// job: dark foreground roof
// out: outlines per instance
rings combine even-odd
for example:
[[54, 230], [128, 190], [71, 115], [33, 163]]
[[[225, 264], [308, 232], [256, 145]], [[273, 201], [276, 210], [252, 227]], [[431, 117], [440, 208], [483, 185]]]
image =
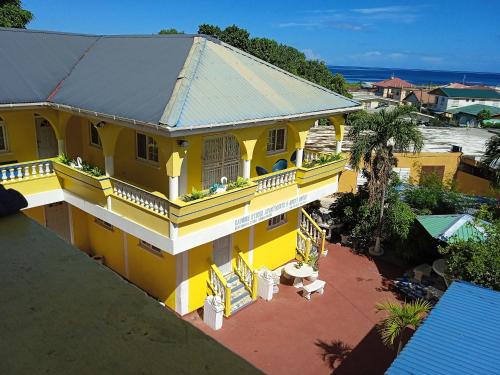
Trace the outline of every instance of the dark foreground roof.
[[442, 375], [459, 374], [463, 375], [500, 374], [500, 293], [492, 290], [464, 282], [453, 282], [446, 292], [387, 371], [385, 375]]
[[284, 71], [244, 52], [207, 36], [182, 34], [176, 35], [109, 36], [103, 35], [87, 35], [0, 28], [0, 104], [39, 103], [67, 106], [71, 108], [114, 117], [128, 121], [179, 128], [205, 127], [286, 119], [356, 107], [358, 103]]
[[121, 374], [255, 374], [260, 372], [251, 365], [176, 315], [105, 267], [93, 262], [90, 258], [21, 213], [0, 219], [0, 354], [0, 374]]

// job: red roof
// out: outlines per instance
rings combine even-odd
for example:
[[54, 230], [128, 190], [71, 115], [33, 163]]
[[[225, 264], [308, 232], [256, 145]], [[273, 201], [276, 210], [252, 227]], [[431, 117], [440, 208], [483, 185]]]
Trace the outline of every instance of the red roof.
[[382, 81], [373, 84], [373, 86], [378, 87], [399, 88], [408, 87], [412, 87], [414, 86], [410, 83], [406, 81], [399, 78], [393, 78]]

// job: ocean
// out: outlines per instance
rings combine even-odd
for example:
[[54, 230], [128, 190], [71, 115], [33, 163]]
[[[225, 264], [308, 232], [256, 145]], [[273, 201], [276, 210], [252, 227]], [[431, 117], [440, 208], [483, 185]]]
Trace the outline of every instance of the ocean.
[[341, 73], [348, 82], [375, 82], [388, 79], [393, 75], [414, 84], [425, 85], [440, 85], [454, 82], [458, 82], [473, 85], [482, 84], [492, 86], [500, 86], [500, 73], [472, 72], [448, 71], [411, 69], [391, 68], [378, 68], [347, 66], [328, 66], [333, 73]]

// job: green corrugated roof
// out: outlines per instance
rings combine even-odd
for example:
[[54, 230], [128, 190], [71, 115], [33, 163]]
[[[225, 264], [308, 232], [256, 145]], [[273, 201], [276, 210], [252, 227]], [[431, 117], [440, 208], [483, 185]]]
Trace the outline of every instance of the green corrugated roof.
[[471, 98], [492, 99], [500, 99], [500, 94], [494, 90], [482, 89], [469, 89], [447, 88], [438, 88], [428, 93], [438, 95], [443, 95], [448, 97], [463, 98]]
[[417, 216], [417, 220], [433, 238], [450, 243], [459, 240], [467, 240], [474, 237], [483, 237], [483, 233], [481, 229], [474, 225], [472, 216], [465, 214], [454, 214], [452, 215], [421, 215]]
[[454, 114], [459, 113], [463, 113], [475, 116], [480, 112], [483, 110], [489, 111], [492, 116], [498, 114], [500, 114], [500, 108], [498, 107], [480, 104], [472, 104], [474, 105], [470, 105], [449, 110], [446, 112]]

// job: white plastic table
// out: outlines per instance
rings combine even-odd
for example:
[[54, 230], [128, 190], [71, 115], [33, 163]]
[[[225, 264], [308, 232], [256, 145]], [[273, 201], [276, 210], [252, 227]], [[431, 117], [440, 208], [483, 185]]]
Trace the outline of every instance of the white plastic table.
[[293, 286], [296, 288], [300, 288], [303, 286], [302, 279], [313, 275], [314, 271], [312, 267], [304, 263], [300, 268], [296, 268], [297, 262], [291, 262], [284, 267], [284, 271], [288, 276], [294, 277], [294, 281]]
[[432, 267], [433, 269], [439, 276], [444, 277], [445, 275], [446, 262], [445, 259], [439, 259], [435, 261], [434, 260]]

